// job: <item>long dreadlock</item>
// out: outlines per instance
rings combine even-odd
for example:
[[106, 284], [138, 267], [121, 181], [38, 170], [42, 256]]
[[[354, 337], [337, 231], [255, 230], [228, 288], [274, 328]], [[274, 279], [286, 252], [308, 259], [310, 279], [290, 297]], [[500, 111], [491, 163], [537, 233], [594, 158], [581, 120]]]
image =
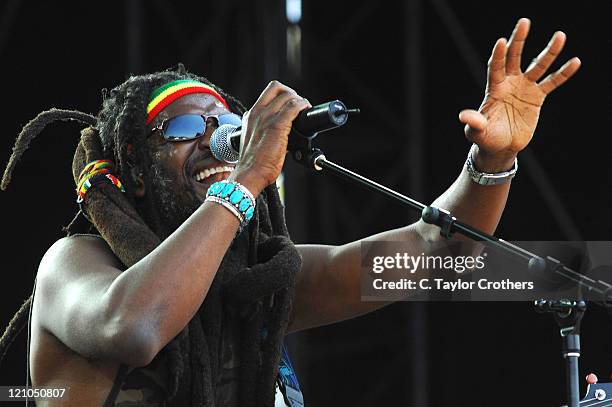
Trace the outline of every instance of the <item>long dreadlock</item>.
[[[6, 190], [11, 180], [13, 170], [20, 158], [27, 149], [30, 143], [36, 135], [40, 133], [48, 124], [57, 121], [75, 121], [92, 126], [96, 124], [96, 118], [91, 115], [77, 111], [58, 109], [53, 108], [47, 111], [42, 112], [24, 126], [17, 138], [14, 146], [13, 151], [2, 178], [0, 186], [1, 190]], [[17, 336], [24, 328], [32, 302], [33, 296], [30, 295], [13, 317], [7, 326], [4, 333], [0, 339], [0, 362], [2, 361], [9, 347]]]
[[[199, 312], [182, 332], [164, 348], [168, 358], [171, 380], [167, 401], [180, 400], [179, 392], [191, 399], [192, 405], [214, 405], [213, 379], [218, 373], [218, 366], [211, 362], [218, 353], [222, 314], [220, 302], [230, 297], [230, 301], [247, 309], [241, 343], [241, 386], [240, 403], [244, 406], [268, 406], [273, 404], [276, 372], [280, 355], [279, 346], [288, 323], [295, 273], [300, 267], [299, 255], [289, 240], [281, 204], [275, 187], [268, 187], [258, 200], [258, 210], [249, 227], [245, 246], [238, 247], [239, 256], [226, 256]], [[192, 79], [211, 85], [226, 99], [232, 111], [242, 114], [246, 110], [241, 103], [205, 78], [187, 72], [180, 64], [177, 70], [131, 77], [109, 92], [103, 90], [103, 106], [97, 118], [81, 112], [53, 109], [40, 114], [23, 128], [17, 140], [0, 186], [5, 191], [17, 162], [30, 143], [49, 123], [59, 120], [76, 120], [89, 126], [82, 133], [73, 161], [73, 174], [76, 184], [81, 171], [87, 163], [99, 159], [112, 159], [115, 163], [115, 172], [125, 184], [125, 195], [109, 184], [101, 184], [87, 193], [82, 208], [65, 230], [69, 234], [86, 231], [99, 233], [127, 269], [153, 250], [165, 238], [152, 226], [160, 224], [155, 211], [146, 211], [151, 208], [150, 193], [147, 202], [138, 202], [133, 193], [137, 175], [144, 175], [146, 184], [153, 182], [150, 174], [142, 170], [150, 167], [151, 159], [144, 147], [146, 135], [145, 129], [146, 105], [153, 90], [168, 82], [179, 79]], [[12, 342], [26, 324], [32, 301], [31, 295], [11, 320], [0, 341], [0, 362]], [[240, 257], [247, 258], [246, 268], [240, 261]]]

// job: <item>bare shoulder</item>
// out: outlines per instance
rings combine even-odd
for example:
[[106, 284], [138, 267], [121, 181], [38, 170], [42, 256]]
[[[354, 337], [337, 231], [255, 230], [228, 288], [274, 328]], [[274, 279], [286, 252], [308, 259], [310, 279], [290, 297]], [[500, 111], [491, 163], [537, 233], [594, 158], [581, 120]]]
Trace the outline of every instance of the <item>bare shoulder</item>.
[[113, 253], [108, 245], [101, 237], [93, 235], [74, 235], [57, 240], [46, 252], [42, 259], [38, 270], [36, 288], [38, 300], [48, 304], [48, 300], [56, 301], [60, 296], [67, 296], [72, 297], [78, 289], [108, 286], [121, 272], [123, 268], [122, 264]]
[[96, 235], [89, 235], [79, 234], [60, 239], [53, 244], [46, 252], [41, 261], [39, 268], [39, 278], [43, 277], [47, 274], [54, 274], [59, 273], [64, 274], [76, 271], [82, 273], [91, 269], [95, 270], [98, 266], [118, 268], [122, 267], [120, 262], [113, 253], [107, 243], [100, 237]]
[[93, 356], [101, 354], [99, 341], [104, 339], [104, 324], [107, 308], [106, 293], [113, 282], [121, 275], [123, 267], [102, 238], [91, 235], [75, 235], [57, 240], [43, 256], [38, 270], [32, 315], [33, 321], [46, 331], [50, 333], [71, 349], [82, 355]]

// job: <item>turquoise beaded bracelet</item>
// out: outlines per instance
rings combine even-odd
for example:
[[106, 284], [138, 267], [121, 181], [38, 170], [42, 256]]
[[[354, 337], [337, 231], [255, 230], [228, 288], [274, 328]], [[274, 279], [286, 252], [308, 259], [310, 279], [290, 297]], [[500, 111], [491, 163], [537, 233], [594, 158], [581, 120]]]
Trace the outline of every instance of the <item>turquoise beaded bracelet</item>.
[[224, 180], [213, 183], [207, 191], [206, 200], [220, 204], [224, 206], [239, 218], [241, 229], [250, 221], [254, 214], [256, 203], [254, 198], [248, 189], [237, 182]]

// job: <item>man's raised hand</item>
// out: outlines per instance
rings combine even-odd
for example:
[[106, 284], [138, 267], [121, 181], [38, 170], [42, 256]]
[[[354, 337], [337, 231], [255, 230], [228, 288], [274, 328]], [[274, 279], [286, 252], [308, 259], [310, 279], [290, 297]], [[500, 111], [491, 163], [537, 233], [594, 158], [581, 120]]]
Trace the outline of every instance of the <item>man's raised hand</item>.
[[488, 73], [485, 97], [478, 111], [467, 109], [458, 114], [460, 121], [466, 124], [465, 129], [466, 138], [478, 145], [476, 161], [494, 167], [497, 162], [501, 168], [480, 168], [481, 170], [494, 172], [506, 170], [509, 163], [511, 164], [516, 154], [528, 145], [534, 133], [538, 120], [541, 107], [547, 95], [574, 75], [579, 68], [581, 63], [577, 57], [570, 59], [559, 69], [540, 80], [548, 70], [564, 46], [567, 36], [558, 30], [552, 37], [546, 48], [535, 58], [524, 72], [520, 69], [523, 47], [530, 28], [530, 20], [522, 18], [517, 23], [509, 41], [504, 38], [497, 39], [488, 63]]

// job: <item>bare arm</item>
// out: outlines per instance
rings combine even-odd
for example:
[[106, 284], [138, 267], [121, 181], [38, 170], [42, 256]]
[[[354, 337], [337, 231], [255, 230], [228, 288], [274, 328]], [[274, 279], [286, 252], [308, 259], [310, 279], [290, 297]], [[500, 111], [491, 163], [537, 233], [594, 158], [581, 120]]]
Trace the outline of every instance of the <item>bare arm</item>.
[[206, 203], [170, 237], [151, 253], [133, 266], [122, 272], [121, 265], [104, 242], [100, 238], [78, 236], [62, 239], [52, 246], [42, 260], [37, 278], [36, 307], [40, 324], [69, 347], [85, 357], [117, 361], [137, 366], [147, 365], [157, 352], [181, 331], [202, 303], [222, 258], [237, 230], [238, 222], [225, 208]]
[[[297, 246], [303, 258], [302, 271], [298, 276], [292, 321], [289, 330], [296, 331], [348, 319], [374, 310], [388, 304], [382, 301], [372, 302], [361, 302], [361, 240], [340, 246], [308, 245]], [[493, 233], [498, 223], [504, 208], [510, 185], [482, 186], [474, 183], [464, 169], [450, 188], [434, 201], [433, 206], [445, 208], [460, 220], [486, 232]], [[362, 240], [415, 242], [418, 241], [432, 241], [440, 238], [439, 229], [420, 221], [409, 226], [381, 233]], [[428, 247], [425, 245], [414, 251], [427, 253]]]
[[[523, 73], [520, 68], [523, 45], [529, 31], [530, 21], [522, 18], [517, 24], [508, 43], [503, 37], [496, 42], [489, 61], [486, 94], [479, 110], [463, 110], [458, 117], [466, 126], [466, 137], [475, 144], [472, 153], [477, 168], [483, 172], [496, 173], [510, 169], [517, 154], [529, 144], [536, 127], [540, 110], [546, 96], [572, 76], [579, 69], [580, 61], [574, 57], [557, 71], [537, 83], [550, 66], [563, 47], [566, 36], [560, 32], [555, 33], [549, 44]], [[341, 246], [306, 245], [298, 247], [303, 257], [303, 268], [298, 278], [290, 330], [295, 331], [350, 318], [379, 308], [386, 304], [382, 302], [360, 302], [361, 240]], [[488, 233], [493, 233], [503, 212], [511, 183], [493, 186], [482, 186], [472, 181], [464, 169], [456, 180], [432, 205], [449, 210], [460, 220]], [[412, 225], [373, 236], [366, 240], [422, 242], [440, 239], [438, 228], [420, 221]], [[423, 246], [426, 255], [427, 248]]]

